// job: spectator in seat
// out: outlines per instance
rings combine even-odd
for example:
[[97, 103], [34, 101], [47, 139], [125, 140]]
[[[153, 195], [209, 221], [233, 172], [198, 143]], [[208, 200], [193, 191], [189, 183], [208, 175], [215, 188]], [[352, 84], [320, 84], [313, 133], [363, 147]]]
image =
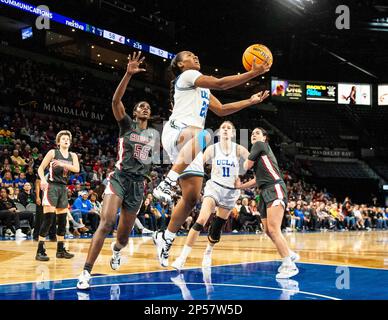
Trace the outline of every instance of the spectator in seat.
[[26, 177], [26, 181], [30, 183], [31, 185], [35, 185], [36, 177], [36, 172], [35, 174], [34, 170], [32, 166], [29, 166], [25, 175]]
[[387, 223], [386, 225], [387, 220], [385, 219], [385, 215], [382, 209], [383, 208], [376, 208], [376, 229], [386, 229], [387, 227]]
[[360, 207], [360, 210], [363, 218], [365, 229], [368, 231], [372, 230], [371, 229], [372, 224], [371, 219], [369, 216], [369, 211], [366, 205], [364, 204], [363, 203]]
[[385, 228], [388, 229], [388, 208], [381, 208], [381, 211], [383, 219], [383, 225], [385, 225]]
[[74, 173], [76, 174], [71, 175], [69, 179], [70, 182], [74, 182], [72, 181], [74, 180], [78, 181], [81, 185], [85, 183], [84, 177], [80, 174], [78, 173]]
[[362, 216], [361, 210], [359, 205], [355, 205], [353, 209], [353, 215], [355, 219], [356, 227], [357, 229], [361, 230], [365, 229], [364, 220]]
[[294, 219], [296, 220], [295, 224], [296, 228], [297, 231], [301, 231], [303, 230], [304, 222], [304, 214], [302, 210], [301, 204], [299, 203], [298, 202], [294, 211]]
[[10, 161], [7, 159], [5, 159], [4, 162], [0, 162], [1, 170], [0, 168], [1, 172], [1, 175], [4, 176], [4, 174], [8, 171], [12, 171], [11, 165], [11, 161]]
[[0, 157], [0, 163], [4, 163], [5, 164], [7, 160], [8, 164], [10, 164], [12, 162], [9, 151], [7, 148], [4, 148], [2, 153]]
[[2, 179], [2, 187], [6, 188], [15, 186], [14, 185], [14, 182], [13, 177], [10, 171], [6, 171]]
[[256, 200], [252, 199], [250, 202], [250, 209], [253, 215], [254, 216], [255, 216], [258, 222], [258, 227], [257, 231], [261, 231], [262, 232], [264, 228], [262, 224], [260, 213], [257, 209], [257, 204]]
[[26, 176], [25, 173], [21, 172], [19, 177], [17, 178], [15, 178], [14, 183], [15, 188], [19, 188], [20, 190], [23, 189], [24, 184], [27, 182]]
[[337, 203], [333, 203], [330, 207], [329, 213], [334, 220], [335, 228], [336, 226], [337, 230], [344, 230], [344, 219], [343, 215], [339, 212]]
[[[71, 214], [76, 222], [85, 225], [84, 221], [86, 222], [89, 214], [95, 214], [95, 210], [93, 208], [92, 210], [92, 205], [89, 199], [88, 198], [88, 192], [86, 191], [82, 191], [79, 196], [74, 202], [71, 208]], [[85, 227], [83, 227], [78, 230], [81, 232], [86, 232], [89, 230]]]
[[353, 229], [353, 231], [356, 227], [356, 223], [352, 208], [352, 205], [349, 199], [350, 198], [346, 198], [342, 206], [342, 212], [344, 216], [344, 219], [345, 227], [349, 230]]
[[34, 168], [38, 169], [38, 168], [43, 160], [44, 158], [42, 153], [39, 153], [38, 157], [37, 158], [34, 162]]
[[19, 189], [17, 188], [11, 187], [9, 187], [7, 188], [8, 198], [15, 202], [19, 202]]
[[242, 205], [240, 209], [239, 216], [240, 222], [242, 226], [242, 228], [246, 228], [250, 225], [253, 226], [258, 224], [258, 222], [256, 218], [251, 210], [249, 206], [249, 200], [246, 196], [242, 201]]
[[98, 171], [97, 171], [93, 169], [93, 173], [91, 179], [92, 182], [102, 182], [104, 180], [103, 169], [104, 168], [98, 168]]
[[101, 203], [97, 200], [98, 198], [97, 194], [93, 192], [90, 196], [90, 202], [92, 207], [92, 211], [95, 213], [89, 215], [89, 218], [91, 222], [91, 230], [93, 234], [97, 229], [99, 224], [100, 218], [100, 213], [102, 209], [102, 207]]
[[157, 230], [156, 219], [155, 215], [154, 214], [154, 208], [152, 207], [151, 200], [147, 197], [144, 201], [138, 215], [138, 218], [142, 224], [144, 226], [148, 229], [153, 230], [153, 231]]
[[13, 225], [13, 229], [16, 231], [14, 235], [11, 229], [6, 229], [5, 235], [11, 236], [15, 235], [15, 240], [16, 239], [24, 239], [28, 236], [22, 232], [20, 225], [20, 219], [27, 219], [32, 227], [33, 223], [33, 213], [29, 212], [24, 212], [22, 213], [18, 211], [14, 202], [14, 201], [9, 198], [8, 194], [8, 190], [4, 188], [1, 188], [0, 193], [0, 211], [7, 211], [12, 214]]
[[13, 156], [12, 154], [11, 159], [12, 163], [16, 166], [26, 166], [27, 164], [25, 160], [19, 155], [19, 151], [15, 149], [14, 151], [13, 149]]
[[316, 210], [318, 218], [320, 229], [325, 231], [330, 228], [330, 217], [327, 211], [326, 210], [324, 202], [320, 203], [322, 202], [317, 201], [316, 204], [317, 206], [317, 210]]
[[19, 202], [25, 207], [27, 207], [28, 204], [36, 204], [35, 194], [32, 191], [32, 187], [30, 183], [28, 182], [26, 182], [23, 187], [23, 189], [19, 195]]
[[0, 222], [6, 227], [3, 229], [3, 233], [2, 236], [5, 237], [9, 237], [14, 235], [13, 230], [12, 232], [13, 226], [14, 214], [13, 212], [16, 208], [10, 210], [5, 204], [5, 201], [1, 200], [4, 198], [5, 200], [7, 197], [7, 191], [5, 188], [1, 188], [0, 191]]
[[158, 230], [160, 229], [164, 230], [168, 224], [168, 223], [170, 219], [170, 209], [169, 205], [165, 202], [159, 203], [161, 202], [157, 202], [154, 207], [158, 212], [155, 212], [157, 216], [157, 224]]
[[303, 203], [301, 210], [303, 214], [303, 218], [305, 229], [311, 230], [311, 222], [312, 224], [311, 217], [311, 213], [308, 207], [308, 205], [307, 203]]
[[34, 147], [32, 150], [31, 157], [35, 162], [36, 158], [37, 160], [39, 156], [39, 151], [37, 147]]

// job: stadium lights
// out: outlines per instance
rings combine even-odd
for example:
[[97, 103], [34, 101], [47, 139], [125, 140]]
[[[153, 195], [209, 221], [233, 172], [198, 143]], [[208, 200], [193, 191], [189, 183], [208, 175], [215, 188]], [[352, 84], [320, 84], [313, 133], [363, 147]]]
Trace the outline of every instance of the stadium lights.
[[93, 44], [91, 47], [93, 50], [95, 48]]
[[99, 54], [97, 54], [97, 57], [101, 57], [101, 55]]
[[373, 22], [369, 22], [367, 25], [370, 27], [368, 28], [367, 29], [367, 30], [378, 31], [383, 31], [387, 32], [388, 30], [388, 18], [384, 19], [385, 18], [380, 19], [376, 18], [378, 19], [374, 19]]
[[99, 63], [100, 67], [102, 64], [100, 61]]

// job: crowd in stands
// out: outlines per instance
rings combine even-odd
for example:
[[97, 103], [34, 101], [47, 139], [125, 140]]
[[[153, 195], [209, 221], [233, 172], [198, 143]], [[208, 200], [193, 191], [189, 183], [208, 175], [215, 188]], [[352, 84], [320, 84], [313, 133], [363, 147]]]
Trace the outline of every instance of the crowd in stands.
[[[84, 69], [68, 69], [62, 64], [53, 63], [49, 64], [42, 63], [29, 59], [25, 59], [0, 53], [0, 104], [6, 104], [14, 106], [29, 106], [35, 110], [38, 104], [48, 103], [64, 107], [71, 107], [80, 111], [85, 110], [92, 112], [97, 112], [105, 114], [107, 118], [113, 119], [110, 108], [111, 104], [111, 98], [117, 84], [113, 81], [109, 81], [105, 79], [98, 78]], [[145, 100], [149, 102], [153, 113], [165, 118], [169, 115], [169, 108], [166, 107], [168, 98], [168, 91], [144, 86], [140, 88], [128, 87], [130, 93], [125, 98], [125, 105], [132, 106], [137, 102], [141, 100]], [[117, 74], [117, 83], [120, 78]]]
[[[70, 130], [73, 135], [71, 151], [76, 152], [80, 160], [80, 172], [70, 176], [68, 181], [69, 217], [68, 236], [78, 236], [95, 232], [98, 226], [103, 199], [103, 193], [108, 174], [114, 170], [118, 129], [114, 122], [109, 126], [54, 117], [34, 112], [27, 112], [23, 104], [27, 101], [42, 100], [94, 110], [99, 107], [101, 112], [110, 114], [110, 99], [114, 84], [81, 72], [67, 71], [56, 65], [45, 65], [35, 62], [2, 55], [0, 62], [0, 91], [2, 98], [7, 99], [6, 106], [13, 106], [14, 112], [4, 113], [0, 120], [0, 216], [1, 236], [21, 238], [31, 234], [35, 224], [37, 207], [41, 206], [37, 182], [37, 170], [47, 152], [56, 147], [55, 140], [56, 133], [64, 129]], [[271, 141], [271, 146], [277, 155], [287, 185], [289, 199], [282, 227], [284, 231], [355, 230], [388, 229], [388, 208], [354, 203], [348, 198], [341, 202], [330, 194], [304, 182], [297, 168], [286, 163], [278, 153], [276, 139]], [[166, 165], [155, 165], [149, 176], [144, 181], [144, 202], [139, 212], [138, 217], [143, 226], [151, 230], [167, 227], [173, 207], [154, 200], [151, 193], [170, 168]], [[257, 207], [259, 196], [256, 189], [243, 191], [224, 229], [225, 232], [262, 232], [263, 228]], [[163, 118], [167, 109], [160, 106], [161, 96], [146, 90], [130, 97], [129, 105], [138, 99], [147, 100], [156, 106], [155, 113]], [[191, 213], [182, 228], [181, 232], [187, 232], [197, 219], [201, 206], [201, 200]], [[244, 127], [244, 116], [232, 119], [237, 128]], [[215, 129], [219, 124], [210, 118], [208, 126]], [[259, 116], [251, 116], [256, 125], [259, 121]], [[176, 200], [180, 197], [178, 189]]]
[[[11, 140], [3, 144], [0, 154], [0, 181], [1, 185], [0, 204], [0, 220], [3, 227], [2, 235], [6, 237], [18, 236], [32, 231], [22, 227], [20, 221], [26, 221], [25, 226], [34, 227], [34, 211], [27, 209], [34, 205], [42, 204], [36, 198], [36, 190], [37, 169], [47, 151], [55, 146], [55, 133], [66, 127], [66, 121], [44, 122], [37, 116], [31, 119], [21, 111], [10, 114], [1, 119], [0, 126]], [[98, 226], [107, 174], [114, 170], [115, 158], [114, 159], [117, 131], [95, 128], [75, 126], [72, 150], [78, 153], [81, 165], [81, 172], [70, 176], [68, 181], [69, 217], [69, 230], [68, 235], [77, 236], [94, 232]], [[347, 198], [341, 203], [329, 193], [322, 191], [298, 178], [295, 173], [285, 170], [283, 174], [288, 190], [289, 200], [282, 228], [286, 231], [355, 230], [388, 229], [388, 208], [355, 204]], [[144, 190], [145, 200], [139, 212], [138, 219], [149, 230], [164, 229], [168, 224], [173, 209], [167, 204], [153, 200], [152, 191], [168, 171], [168, 167], [159, 165], [154, 167], [149, 176], [144, 181]], [[257, 207], [259, 196], [256, 189], [243, 191], [225, 227], [224, 232], [263, 232], [263, 227]], [[201, 206], [200, 201], [182, 228], [182, 232], [187, 232], [198, 216]], [[95, 139], [89, 138], [94, 134]]]

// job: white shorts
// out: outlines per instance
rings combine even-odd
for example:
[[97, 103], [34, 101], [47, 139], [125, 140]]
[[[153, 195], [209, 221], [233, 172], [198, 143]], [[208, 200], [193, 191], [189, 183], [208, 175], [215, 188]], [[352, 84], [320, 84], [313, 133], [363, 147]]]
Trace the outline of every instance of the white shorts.
[[[179, 151], [176, 145], [176, 142], [179, 137], [180, 132], [188, 126], [183, 124], [176, 121], [175, 120], [172, 124], [169, 120], [165, 125], [163, 129], [162, 136], [162, 144], [164, 149], [167, 153], [172, 163], [175, 164], [176, 160], [178, 157]], [[184, 170], [180, 177], [187, 175], [204, 176], [203, 155], [202, 151], [198, 153], [198, 154], [188, 167]]]
[[204, 197], [210, 197], [214, 199], [216, 203], [216, 206], [230, 210], [234, 208], [236, 202], [240, 196], [241, 193], [239, 189], [228, 189], [221, 186], [215, 183], [211, 180], [208, 180], [204, 189]]

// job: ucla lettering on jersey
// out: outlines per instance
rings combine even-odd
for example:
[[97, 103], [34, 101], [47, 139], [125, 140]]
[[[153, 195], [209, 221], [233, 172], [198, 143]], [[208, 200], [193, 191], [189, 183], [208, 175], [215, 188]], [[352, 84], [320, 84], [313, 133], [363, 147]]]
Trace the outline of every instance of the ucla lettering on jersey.
[[209, 93], [210, 95], [210, 91], [208, 90], [202, 89], [200, 90], [201, 94], [201, 99], [202, 99], [200, 115], [201, 117], [206, 118], [208, 108], [210, 100]]
[[186, 70], [178, 77], [175, 84], [174, 105], [170, 120], [176, 120], [188, 126], [197, 127], [203, 129], [204, 127], [210, 100], [210, 90], [208, 89], [195, 87], [194, 83], [198, 77], [202, 75], [198, 70]]
[[239, 174], [239, 160], [237, 154], [237, 144], [232, 142], [231, 152], [228, 154], [224, 153], [221, 148], [221, 144], [219, 143], [214, 144], [214, 155], [212, 163], [211, 180], [228, 187], [233, 188], [235, 181]]

